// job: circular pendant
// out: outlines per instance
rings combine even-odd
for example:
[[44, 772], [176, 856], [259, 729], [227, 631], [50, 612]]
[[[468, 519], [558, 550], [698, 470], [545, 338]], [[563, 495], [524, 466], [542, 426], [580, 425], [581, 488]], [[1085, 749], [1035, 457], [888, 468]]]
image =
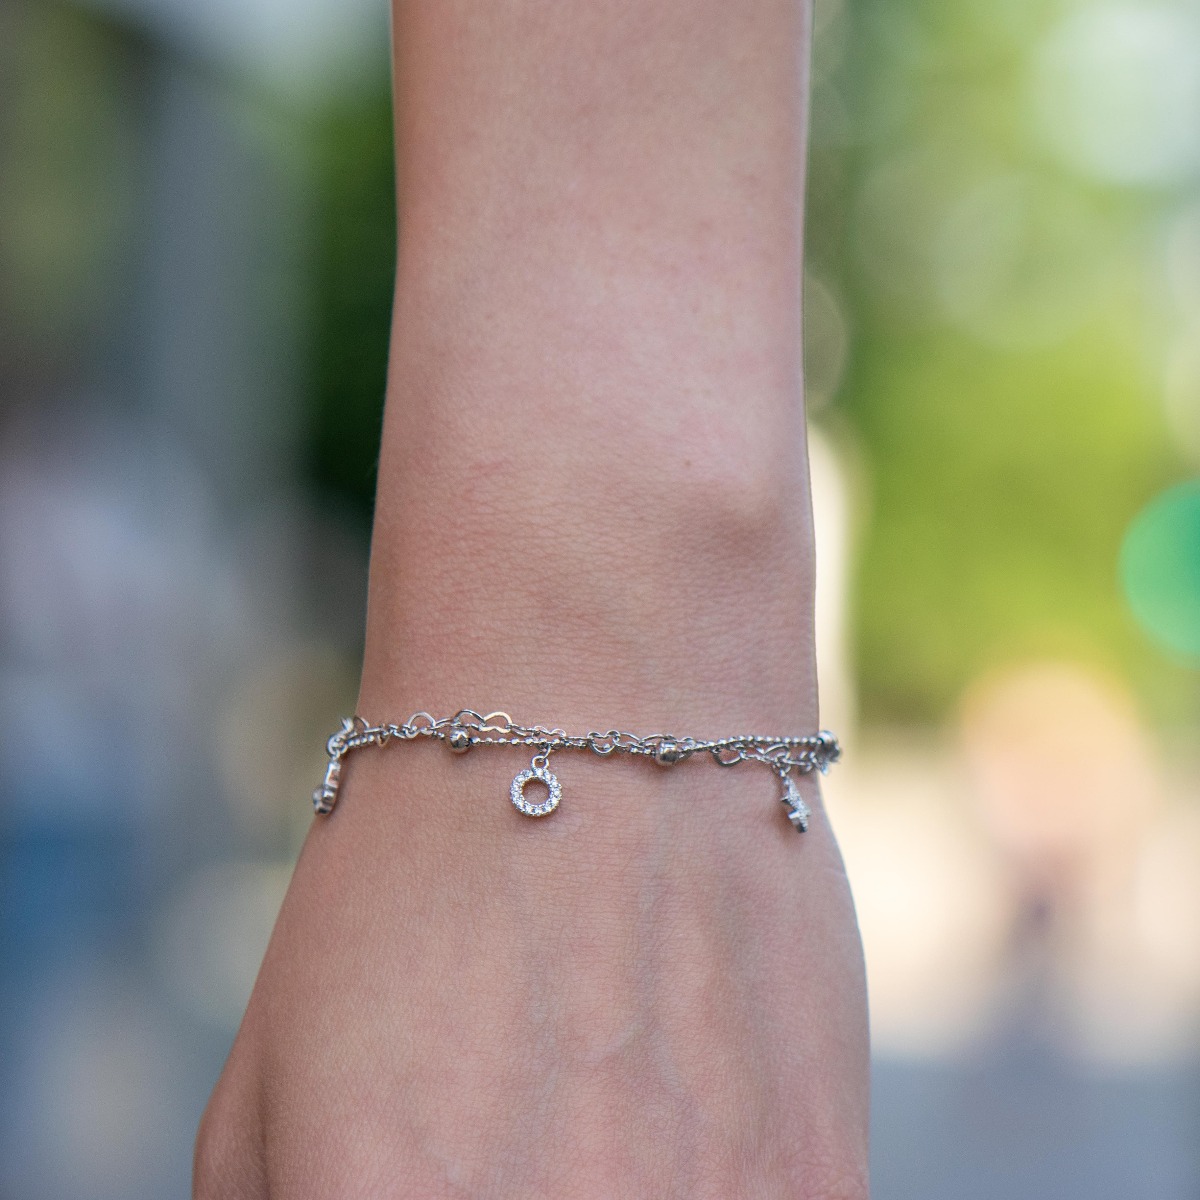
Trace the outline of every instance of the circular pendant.
[[[556, 809], [561, 798], [561, 785], [556, 776], [545, 767], [533, 765], [521, 772], [513, 779], [510, 790], [510, 797], [515, 807], [524, 814], [533, 817], [545, 816]], [[540, 803], [534, 803], [525, 797], [524, 788], [527, 783], [536, 778], [548, 787], [549, 793], [545, 800]]]

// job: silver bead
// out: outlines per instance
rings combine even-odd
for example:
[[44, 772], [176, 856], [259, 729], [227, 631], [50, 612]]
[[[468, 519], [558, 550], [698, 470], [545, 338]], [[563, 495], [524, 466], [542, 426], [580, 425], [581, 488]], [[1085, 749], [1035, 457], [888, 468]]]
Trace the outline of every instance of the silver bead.
[[462, 754], [469, 750], [472, 744], [472, 738], [467, 729], [460, 727], [454, 727], [447, 736], [447, 742], [451, 751], [457, 754]]
[[654, 752], [654, 761], [661, 766], [670, 766], [681, 760], [684, 756], [683, 752], [676, 742], [670, 741], [663, 741], [658, 744]]

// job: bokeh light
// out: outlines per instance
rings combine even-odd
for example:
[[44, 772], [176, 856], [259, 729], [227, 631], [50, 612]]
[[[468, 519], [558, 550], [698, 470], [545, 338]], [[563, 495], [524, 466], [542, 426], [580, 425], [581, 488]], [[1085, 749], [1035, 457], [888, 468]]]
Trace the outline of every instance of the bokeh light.
[[1200, 44], [1200, 16], [1186, 3], [1088, 3], [1074, 7], [1049, 31], [1035, 53], [1031, 90], [1038, 132], [1068, 164], [1099, 179], [1122, 184], [1169, 184], [1194, 177], [1200, 166]]
[[1145, 630], [1170, 649], [1200, 660], [1200, 482], [1177, 486], [1158, 498], [1137, 516], [1125, 537], [1121, 557], [1121, 573], [1130, 606]]

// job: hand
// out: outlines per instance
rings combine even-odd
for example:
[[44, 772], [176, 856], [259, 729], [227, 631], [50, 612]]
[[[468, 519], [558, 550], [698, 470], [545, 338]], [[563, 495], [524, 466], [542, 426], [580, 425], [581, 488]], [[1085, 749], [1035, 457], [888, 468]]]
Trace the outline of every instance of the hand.
[[813, 787], [806, 790], [816, 812], [809, 833], [798, 836], [785, 821], [772, 773], [751, 763], [726, 771], [700, 760], [661, 770], [646, 762], [561, 753], [552, 762], [565, 790], [560, 811], [540, 821], [520, 816], [506, 800], [510, 775], [525, 765], [520, 751], [478, 749], [453, 760], [440, 744], [422, 743], [359, 751], [347, 764], [345, 798], [331, 817], [313, 824], [240, 1033], [204, 1120], [197, 1152], [197, 1199], [370, 1197], [739, 1198], [865, 1198], [866, 1071], [865, 992], [854, 916], [840, 860]]

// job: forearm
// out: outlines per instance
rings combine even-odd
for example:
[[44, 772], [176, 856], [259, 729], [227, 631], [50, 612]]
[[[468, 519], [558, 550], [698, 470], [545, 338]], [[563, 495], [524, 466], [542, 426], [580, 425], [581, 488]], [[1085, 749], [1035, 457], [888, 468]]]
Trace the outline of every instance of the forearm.
[[816, 720], [811, 648], [811, 554], [800, 364], [801, 205], [804, 98], [802, 8], [787, 1], [738, 5], [621, 0], [581, 9], [554, 4], [398, 4], [396, 14], [400, 251], [388, 405], [381, 462], [363, 709], [379, 716], [410, 706], [492, 705], [554, 723], [692, 725], [698, 734], [747, 727], [784, 731], [810, 726]]

